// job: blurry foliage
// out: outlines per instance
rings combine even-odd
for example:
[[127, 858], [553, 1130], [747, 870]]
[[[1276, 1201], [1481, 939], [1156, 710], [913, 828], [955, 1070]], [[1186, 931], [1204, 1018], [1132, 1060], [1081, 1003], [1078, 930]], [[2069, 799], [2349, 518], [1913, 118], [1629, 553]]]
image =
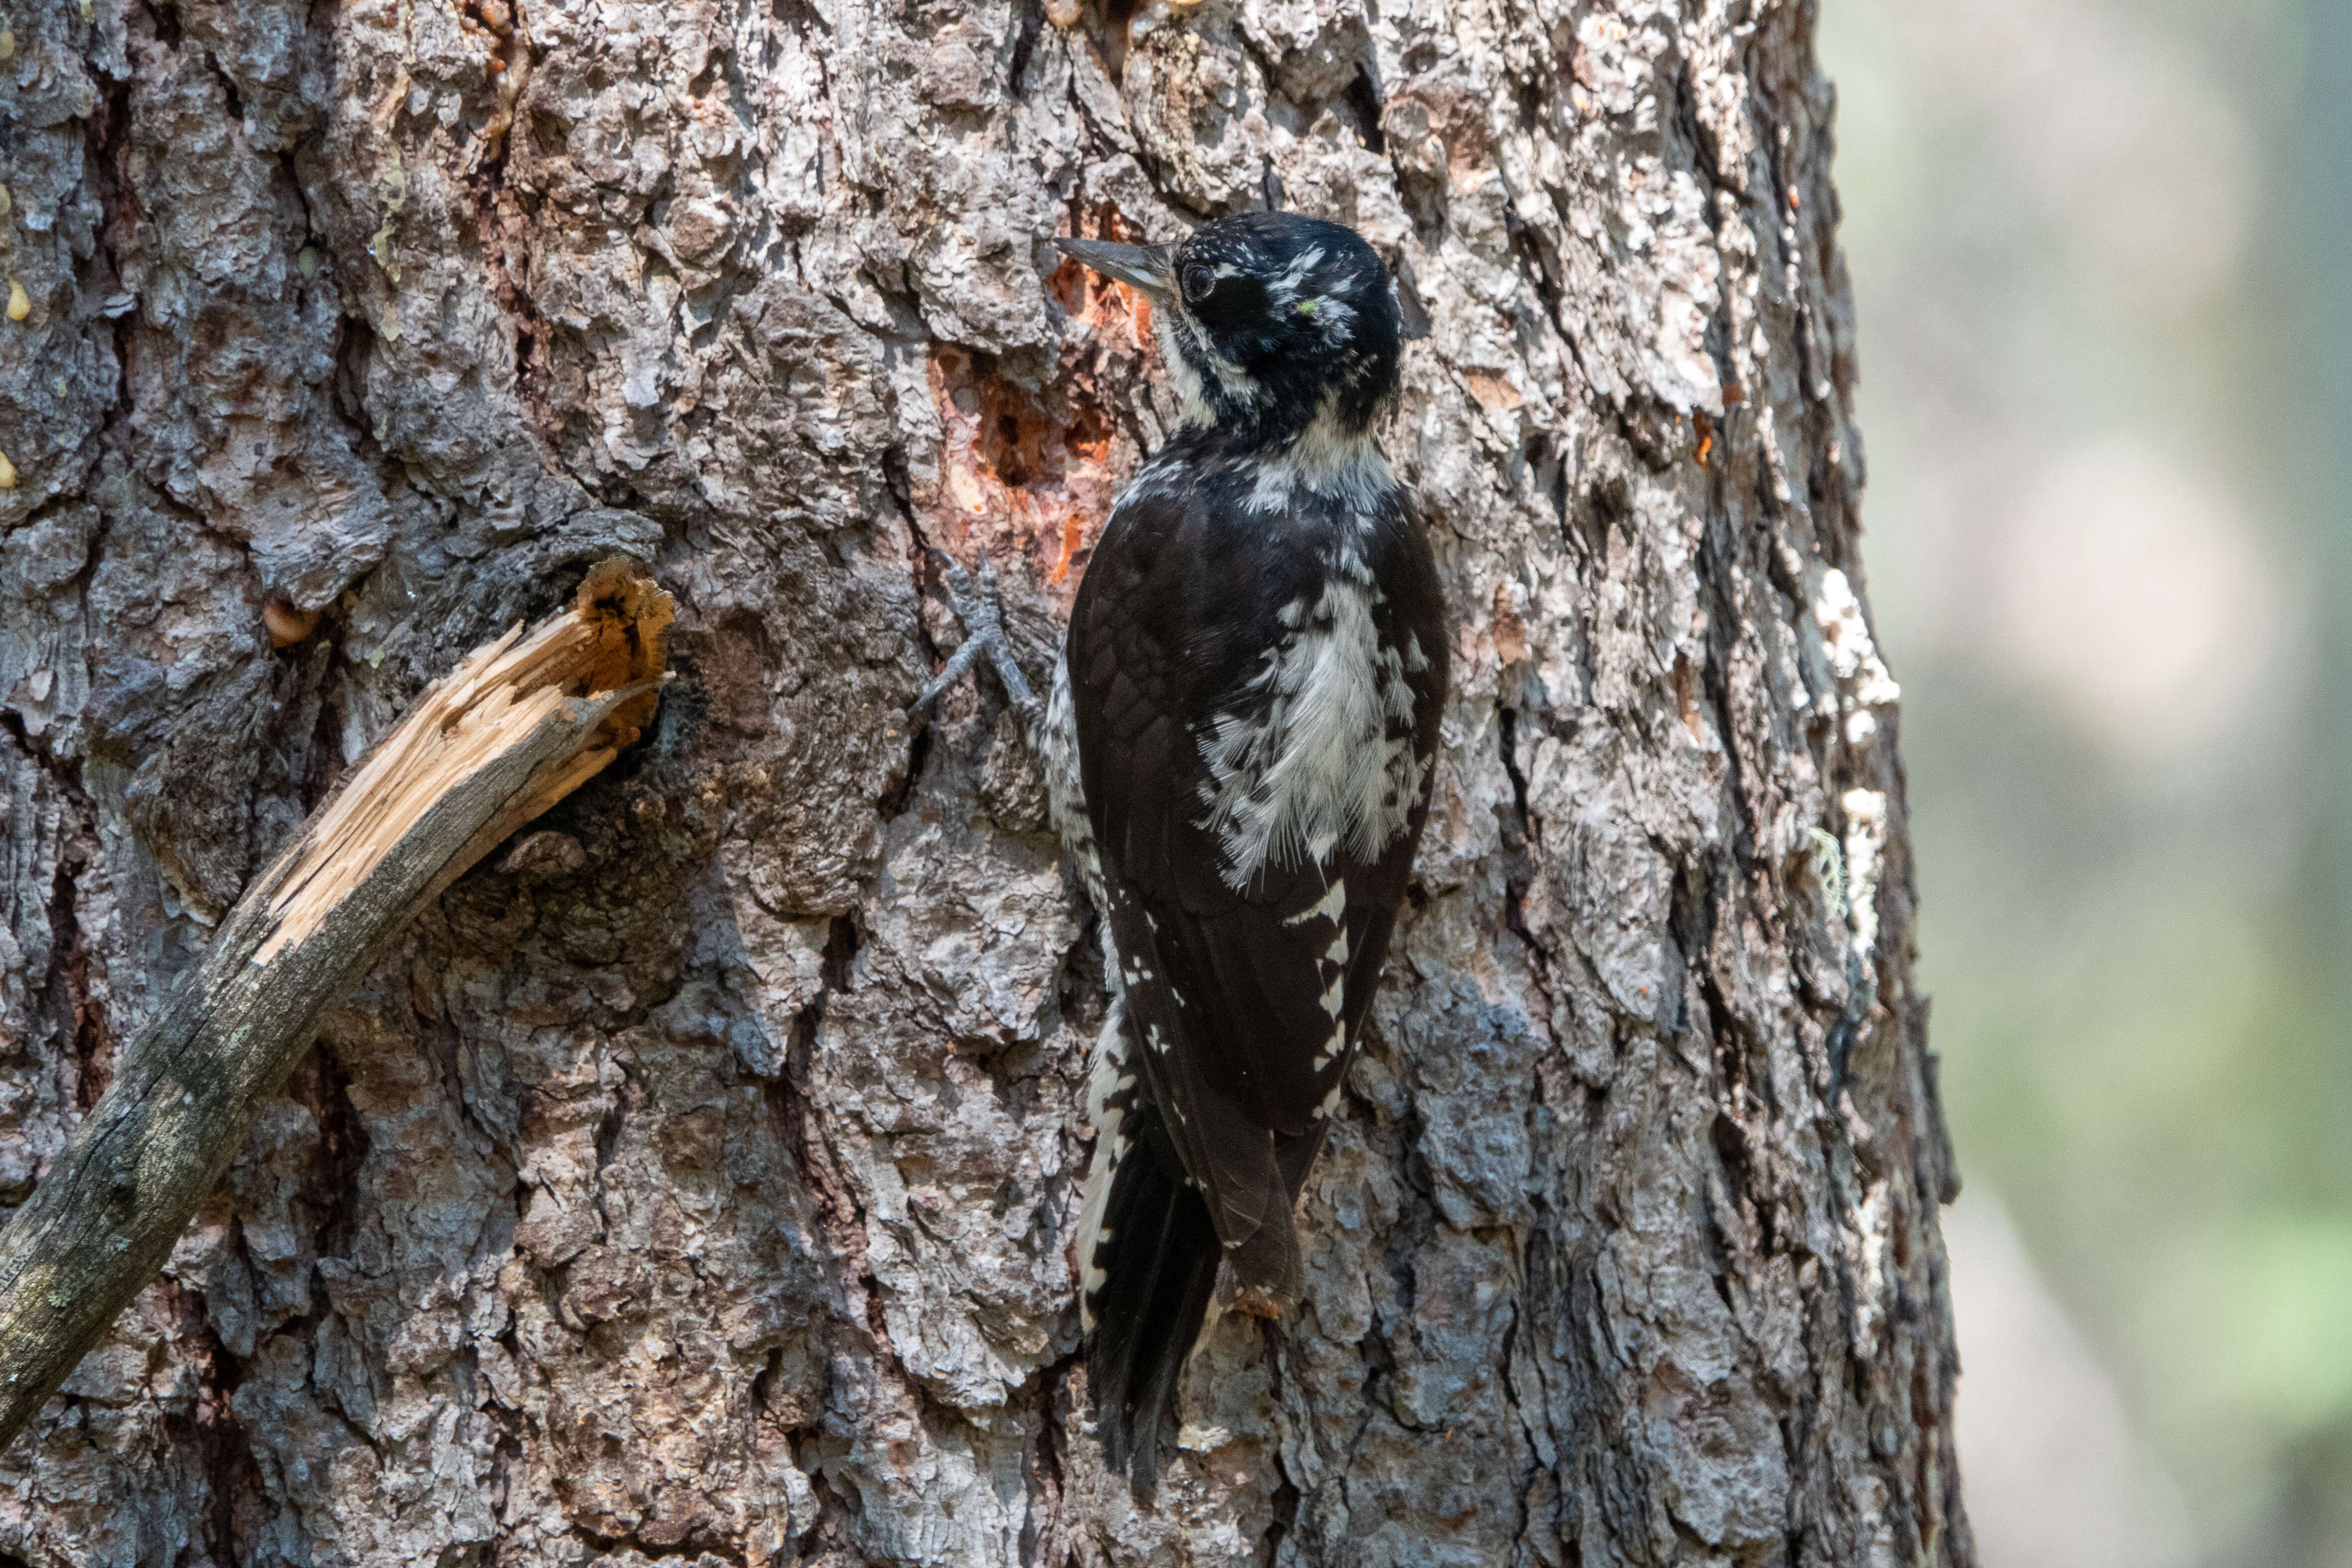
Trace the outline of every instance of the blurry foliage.
[[2148, 1451], [2187, 1501], [2200, 1562], [2293, 1565], [2352, 1563], [2352, 1062], [2344, 1050], [2339, 840], [2342, 674], [2330, 668], [2347, 613], [2341, 526], [2324, 399], [2346, 342], [2324, 330], [2324, 268], [2347, 238], [2301, 213], [2312, 103], [2344, 101], [2352, 70], [2306, 51], [2320, 0], [2204, 5], [2179, 0], [1828, 0], [1822, 47], [1840, 93], [1838, 173], [1860, 315], [1873, 613], [1900, 682], [1935, 1044], [1965, 1177], [2010, 1210], [2050, 1286], [2121, 1386]]

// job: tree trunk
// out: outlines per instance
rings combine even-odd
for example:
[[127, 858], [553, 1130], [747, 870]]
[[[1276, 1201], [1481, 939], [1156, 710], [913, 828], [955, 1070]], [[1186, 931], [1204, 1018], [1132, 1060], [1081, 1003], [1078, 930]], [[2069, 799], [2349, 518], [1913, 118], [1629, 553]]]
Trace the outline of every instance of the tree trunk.
[[[33, 1563], [1972, 1563], [1950, 1441], [1955, 1364], [1936, 1205], [1955, 1187], [1925, 1043], [1894, 699], [1862, 607], [1851, 316], [1834, 239], [1829, 112], [1805, 5], [1160, 0], [33, 0], [0, 22], [0, 259], [26, 308], [0, 325], [0, 753], [9, 827], [0, 974], [0, 1197], [19, 1203], [247, 880], [424, 683], [494, 630], [560, 606], [598, 557], [636, 553], [680, 599], [672, 685], [654, 736], [439, 898], [326, 1030], [167, 1268], [0, 1462], [0, 1549]], [[1311, 1289], [1293, 1322], [1225, 1321], [1192, 1364], [1181, 1458], [1147, 1512], [1104, 1469], [1086, 1429], [1066, 1237], [1086, 1155], [1082, 1061], [1104, 1002], [1089, 916], [1065, 889], [1035, 776], [994, 687], [961, 689], [920, 735], [903, 710], [951, 638], [921, 548], [996, 560], [1038, 673], [1113, 495], [1172, 416], [1140, 322], [1039, 238], [1142, 234], [1269, 201], [1357, 225], [1430, 307], [1389, 451], [1425, 500], [1457, 622], [1456, 700], [1419, 881], [1344, 1115], [1305, 1201]]]

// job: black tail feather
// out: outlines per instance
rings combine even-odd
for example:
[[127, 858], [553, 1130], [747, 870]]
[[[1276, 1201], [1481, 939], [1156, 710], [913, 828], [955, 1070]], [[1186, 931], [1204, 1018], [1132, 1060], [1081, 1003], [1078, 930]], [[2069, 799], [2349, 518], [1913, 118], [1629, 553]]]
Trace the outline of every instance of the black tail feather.
[[1204, 1322], [1222, 1252], [1206, 1204], [1198, 1193], [1169, 1172], [1154, 1150], [1148, 1145], [1135, 1149], [1117, 1170], [1103, 1224], [1110, 1238], [1104, 1282], [1089, 1301], [1095, 1323], [1087, 1361], [1089, 1387], [1098, 1435], [1110, 1467], [1128, 1473], [1137, 1497], [1149, 1500], [1157, 1482], [1163, 1422], [1173, 1411], [1181, 1372]]

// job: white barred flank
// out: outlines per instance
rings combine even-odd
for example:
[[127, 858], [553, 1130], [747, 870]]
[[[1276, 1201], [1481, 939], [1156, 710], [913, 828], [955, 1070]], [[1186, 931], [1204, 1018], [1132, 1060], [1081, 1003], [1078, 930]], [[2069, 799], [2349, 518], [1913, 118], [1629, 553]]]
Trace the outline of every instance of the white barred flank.
[[[1081, 767], [1066, 650], [1056, 657], [1047, 705], [1043, 739], [1044, 767], [1052, 821], [1067, 852], [1078, 869], [1088, 897], [1097, 910], [1106, 907], [1100, 862], [1084, 798]], [[1118, 971], [1114, 956], [1106, 942], [1106, 958], [1112, 974]]]
[[1327, 1069], [1346, 1045], [1345, 1012], [1345, 986], [1350, 949], [1347, 925], [1335, 915], [1335, 929], [1318, 965], [1325, 984], [1320, 1004], [1329, 1021], [1328, 1032], [1311, 1064], [1318, 1073]]
[[1290, 925], [1304, 925], [1316, 920], [1339, 921], [1344, 912], [1346, 898], [1345, 878], [1334, 878], [1319, 902], [1308, 909], [1286, 918], [1284, 924]]
[[[1137, 1066], [1129, 1060], [1129, 1036], [1126, 1019], [1125, 984], [1150, 979], [1148, 972], [1124, 966], [1105, 920], [1100, 936], [1108, 991], [1108, 1012], [1093, 1051], [1088, 1082], [1087, 1113], [1096, 1136], [1075, 1236], [1074, 1256], [1080, 1276], [1079, 1301], [1082, 1327], [1090, 1332], [1094, 1326], [1093, 1303], [1107, 1280], [1104, 1249], [1113, 1239], [1104, 1221], [1118, 1164], [1131, 1145], [1125, 1127], [1138, 1093]], [[1056, 661], [1046, 711], [1043, 750], [1051, 815], [1066, 851], [1078, 869], [1088, 897], [1099, 912], [1108, 907], [1099, 857], [1085, 801], [1066, 651]]]
[[1108, 1199], [1119, 1162], [1131, 1145], [1124, 1126], [1138, 1091], [1135, 1065], [1129, 1061], [1124, 998], [1114, 986], [1109, 1012], [1095, 1046], [1088, 1086], [1088, 1115], [1097, 1134], [1075, 1235], [1075, 1257], [1080, 1271], [1080, 1312], [1082, 1328], [1090, 1332], [1094, 1325], [1093, 1303], [1108, 1279], [1103, 1250], [1113, 1239], [1105, 1223]]

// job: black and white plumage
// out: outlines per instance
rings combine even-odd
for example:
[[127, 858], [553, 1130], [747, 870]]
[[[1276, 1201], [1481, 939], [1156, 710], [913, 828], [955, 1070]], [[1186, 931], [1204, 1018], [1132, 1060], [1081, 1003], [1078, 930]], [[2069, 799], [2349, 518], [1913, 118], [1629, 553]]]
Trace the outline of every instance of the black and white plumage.
[[1412, 507], [1377, 444], [1377, 424], [1395, 397], [1404, 317], [1387, 269], [1352, 230], [1292, 214], [1253, 214], [1209, 224], [1172, 247], [1062, 242], [1079, 260], [1148, 292], [1185, 424], [1124, 492], [1094, 550], [1042, 715], [1006, 655], [992, 606], [963, 600], [969, 639], [925, 699], [985, 651], [1037, 730], [1058, 827], [1103, 919], [1114, 1004], [1097, 1052], [1088, 1101], [1097, 1136], [1076, 1239], [1095, 1415], [1108, 1458], [1149, 1492], [1180, 1375], [1225, 1269], [1229, 1301], [1266, 1312], [1297, 1301], [1305, 1281], [1292, 1207], [1319, 1150], [1379, 980], [1427, 809], [1447, 679], [1448, 639], [1436, 570]]

